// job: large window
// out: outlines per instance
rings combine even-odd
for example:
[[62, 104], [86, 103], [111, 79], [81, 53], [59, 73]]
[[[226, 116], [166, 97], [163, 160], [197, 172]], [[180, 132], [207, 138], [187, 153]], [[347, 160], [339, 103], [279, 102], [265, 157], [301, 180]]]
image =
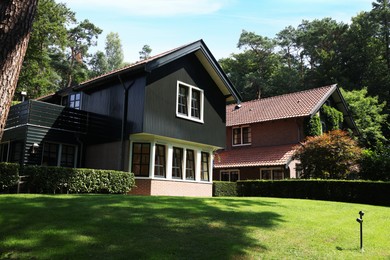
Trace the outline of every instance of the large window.
[[177, 178], [181, 179], [182, 177], [183, 158], [183, 149], [181, 148], [174, 147], [173, 149], [173, 153], [172, 170], [172, 178]]
[[71, 167], [75, 167], [76, 152], [76, 148], [74, 145], [70, 145], [54, 143], [44, 143], [42, 162], [42, 165], [53, 166]]
[[192, 150], [187, 149], [186, 152], [186, 179], [191, 180], [195, 180], [195, 162], [194, 151]]
[[220, 177], [221, 181], [225, 181], [234, 182], [238, 181], [240, 179], [239, 176], [239, 170], [224, 170], [220, 172]]
[[81, 93], [74, 93], [76, 94], [71, 94], [69, 97], [69, 107], [77, 109], [81, 109]]
[[251, 133], [251, 129], [250, 126], [240, 126], [242, 127], [237, 127], [233, 128], [233, 138], [232, 136], [233, 141], [233, 145], [250, 145], [252, 141]]
[[133, 172], [135, 176], [149, 177], [150, 157], [150, 144], [148, 143], [134, 143], [133, 146], [132, 168], [132, 172]]
[[203, 122], [203, 102], [204, 104], [203, 90], [193, 86], [186, 84], [182, 82], [177, 82], [177, 98], [176, 115], [179, 117], [188, 119], [193, 120], [199, 122]]
[[204, 181], [209, 181], [209, 174], [210, 176], [209, 167], [209, 154], [205, 152], [202, 152], [201, 155], [201, 180]]
[[166, 165], [165, 146], [163, 145], [158, 145], [157, 143], [155, 153], [155, 168], [154, 175], [158, 177], [165, 177], [166, 175]]

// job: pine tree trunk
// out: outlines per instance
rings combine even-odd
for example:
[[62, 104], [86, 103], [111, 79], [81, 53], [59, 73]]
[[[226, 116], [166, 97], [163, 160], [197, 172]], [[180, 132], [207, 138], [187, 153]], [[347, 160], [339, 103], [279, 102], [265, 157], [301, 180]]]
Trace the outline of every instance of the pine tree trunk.
[[21, 67], [27, 48], [31, 29], [37, 6], [38, 0], [0, 0], [0, 142], [2, 138], [5, 125], [9, 110], [16, 87]]

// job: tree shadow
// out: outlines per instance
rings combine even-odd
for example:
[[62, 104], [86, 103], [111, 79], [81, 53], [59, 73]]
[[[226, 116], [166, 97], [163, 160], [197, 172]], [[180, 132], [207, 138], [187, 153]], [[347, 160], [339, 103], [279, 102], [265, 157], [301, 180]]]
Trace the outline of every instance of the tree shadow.
[[[0, 219], [0, 258], [79, 259], [116, 259], [120, 258], [153, 259], [216, 259], [241, 258], [251, 251], [262, 252], [268, 249], [259, 239], [253, 237], [249, 231], [254, 229], [268, 229], [276, 227], [283, 217], [269, 209], [277, 203], [270, 203], [258, 200], [240, 199], [185, 198], [173, 197], [144, 197], [113, 195], [83, 195], [81, 196], [6, 196], [0, 197], [1, 208]], [[262, 205], [266, 210], [262, 211]]]

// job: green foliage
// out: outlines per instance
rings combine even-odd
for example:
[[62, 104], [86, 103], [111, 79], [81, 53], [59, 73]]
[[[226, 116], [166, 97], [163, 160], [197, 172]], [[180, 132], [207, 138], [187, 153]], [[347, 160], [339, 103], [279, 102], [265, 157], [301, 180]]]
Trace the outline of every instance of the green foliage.
[[122, 46], [118, 33], [110, 32], [106, 37], [105, 47], [106, 57], [107, 57], [108, 69], [110, 71], [117, 69], [121, 67], [123, 63], [124, 57]]
[[322, 134], [322, 129], [321, 120], [319, 116], [317, 115], [312, 116], [314, 117], [309, 118], [305, 118], [304, 128], [305, 136], [318, 136]]
[[349, 137], [347, 133], [340, 130], [334, 130], [320, 136], [308, 137], [303, 145], [299, 147], [294, 156], [294, 158], [300, 160], [303, 171], [303, 178], [343, 179], [352, 178], [358, 170], [358, 163], [361, 157], [361, 150], [358, 146], [356, 141]]
[[361, 143], [366, 147], [370, 148], [375, 149], [376, 146], [380, 146], [386, 142], [386, 138], [383, 133], [382, 129], [389, 127], [387, 120], [388, 116], [384, 111], [386, 106], [386, 102], [380, 103], [378, 96], [373, 97], [368, 95], [368, 91], [367, 88], [362, 88], [364, 89], [358, 90], [348, 91], [341, 89], [342, 94], [346, 101], [349, 109], [354, 120], [359, 130], [360, 134], [359, 138]]
[[357, 181], [337, 180], [291, 180], [269, 181], [260, 180], [262, 181], [237, 181], [237, 195], [240, 196], [251, 197], [256, 196], [269, 197], [292, 198], [310, 199], [347, 202], [362, 203], [376, 205], [390, 206], [390, 182]]
[[340, 129], [340, 127], [343, 121], [344, 117], [343, 118], [343, 113], [339, 111], [335, 108], [330, 106], [324, 105], [323, 105], [321, 109], [321, 116], [323, 116], [325, 124], [326, 124], [327, 130], [331, 131]]
[[237, 196], [237, 187], [236, 182], [230, 182], [218, 181], [214, 181], [213, 184], [213, 195], [214, 197], [233, 196]]
[[361, 162], [361, 173], [362, 179], [375, 180], [390, 181], [390, 146], [385, 147], [381, 147], [376, 150], [364, 150]]
[[84, 169], [75, 168], [53, 167], [27, 166], [23, 170], [23, 174], [31, 176], [29, 184], [31, 190], [34, 190], [39, 193], [114, 193], [126, 193], [132, 189], [135, 184], [134, 175], [131, 173], [108, 170]]
[[145, 60], [151, 57], [150, 56], [150, 55], [152, 51], [151, 47], [148, 45], [144, 45], [142, 49], [139, 53], [140, 57], [140, 60]]
[[18, 181], [19, 177], [19, 164], [15, 163], [8, 163], [0, 162], [0, 190], [4, 190], [16, 185]]

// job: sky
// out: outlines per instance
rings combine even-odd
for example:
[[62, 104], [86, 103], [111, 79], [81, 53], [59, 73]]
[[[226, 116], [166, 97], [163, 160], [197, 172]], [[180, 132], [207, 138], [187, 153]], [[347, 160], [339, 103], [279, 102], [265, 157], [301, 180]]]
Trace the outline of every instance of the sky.
[[66, 4], [76, 15], [78, 22], [87, 19], [104, 31], [98, 38], [98, 45], [91, 51], [104, 50], [106, 34], [113, 32], [118, 33], [121, 41], [126, 62], [135, 62], [139, 60], [139, 53], [144, 45], [149, 45], [152, 50], [152, 56], [198, 40], [203, 39], [213, 55], [217, 60], [228, 57], [233, 53], [240, 53], [237, 45], [242, 29], [259, 35], [274, 38], [281, 30], [290, 25], [296, 28], [303, 20], [312, 20], [330, 17], [339, 22], [350, 23], [352, 18], [362, 11], [371, 11], [373, 0], [56, 0]]

